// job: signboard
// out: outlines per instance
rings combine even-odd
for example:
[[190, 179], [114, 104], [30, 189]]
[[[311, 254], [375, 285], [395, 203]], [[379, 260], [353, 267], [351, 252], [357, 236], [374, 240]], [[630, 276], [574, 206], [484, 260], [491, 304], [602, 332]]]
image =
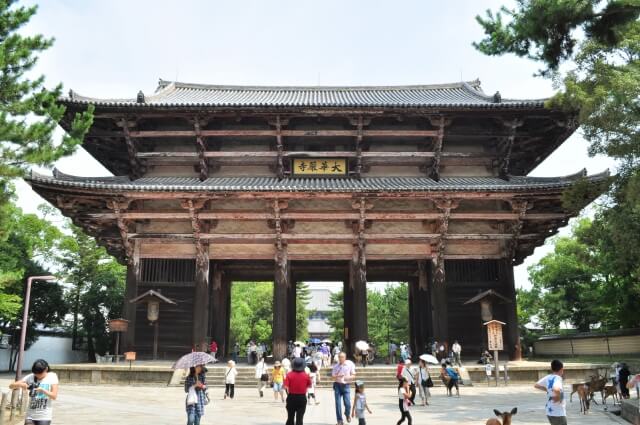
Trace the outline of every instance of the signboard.
[[292, 174], [295, 176], [346, 176], [348, 171], [348, 166], [347, 159], [343, 158], [294, 158], [292, 161]]
[[126, 352], [124, 353], [125, 357], [125, 360], [128, 361], [135, 361], [136, 359], [136, 352]]
[[122, 319], [113, 319], [109, 321], [109, 331], [112, 332], [127, 332], [128, 328], [128, 320]]
[[503, 344], [502, 327], [503, 323], [496, 320], [492, 320], [494, 321], [487, 322], [488, 348], [490, 351], [503, 350]]

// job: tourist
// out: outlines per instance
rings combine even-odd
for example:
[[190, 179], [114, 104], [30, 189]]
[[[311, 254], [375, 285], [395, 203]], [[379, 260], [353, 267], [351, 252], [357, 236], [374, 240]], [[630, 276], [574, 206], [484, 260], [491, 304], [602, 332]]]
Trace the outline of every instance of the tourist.
[[424, 406], [429, 404], [427, 399], [431, 396], [429, 388], [433, 386], [433, 383], [430, 377], [427, 363], [420, 358], [418, 371], [416, 379], [418, 383], [419, 394], [421, 398], [423, 407]]
[[249, 364], [253, 365], [257, 363], [258, 359], [257, 350], [258, 348], [255, 342], [256, 341], [251, 340], [249, 343]]
[[459, 391], [459, 385], [458, 383], [459, 379], [459, 375], [448, 363], [443, 363], [441, 373], [442, 378], [446, 385], [447, 390], [447, 394], [450, 398], [452, 395], [452, 390], [455, 385], [456, 390], [456, 394], [458, 397], [460, 396]]
[[453, 364], [457, 364], [458, 366], [462, 366], [461, 361], [461, 350], [462, 350], [461, 346], [457, 340], [456, 340], [452, 346], [453, 360]]
[[437, 358], [437, 354], [438, 344], [437, 340], [433, 340], [432, 344], [431, 345], [431, 352], [433, 356]]
[[225, 391], [224, 400], [228, 397], [233, 400], [234, 394], [235, 380], [238, 372], [235, 366], [235, 362], [233, 360], [229, 360], [227, 366], [225, 370]]
[[564, 371], [562, 362], [556, 359], [551, 362], [551, 367], [552, 373], [539, 380], [533, 387], [547, 393], [547, 400], [545, 410], [548, 420], [551, 425], [567, 425], [566, 410], [566, 402], [564, 397], [563, 382], [563, 375]]
[[338, 354], [338, 361], [332, 370], [332, 376], [334, 379], [333, 387], [334, 393], [336, 417], [338, 425], [343, 425], [342, 402], [344, 405], [344, 412], [347, 422], [350, 422], [351, 407], [350, 392], [350, 382], [352, 382], [356, 375], [356, 371], [354, 363], [351, 361], [346, 359], [346, 355], [343, 351]]
[[480, 362], [485, 365], [491, 362], [493, 358], [493, 357], [491, 354], [488, 350], [484, 350], [481, 356], [481, 358]]
[[239, 354], [240, 354], [240, 347], [238, 343], [236, 342], [234, 345], [232, 354], [232, 358], [235, 363], [237, 363]]
[[404, 362], [407, 360], [408, 356], [407, 345], [402, 342], [401, 341], [400, 348], [400, 353], [401, 361]]
[[322, 355], [322, 366], [327, 368], [330, 364], [330, 350], [325, 341], [321, 345], [319, 350]]
[[627, 388], [627, 384], [628, 384], [631, 373], [627, 364], [622, 362], [620, 365], [620, 370], [618, 375], [619, 377], [619, 381], [620, 393], [623, 399], [629, 399], [630, 395], [629, 388]]
[[186, 401], [187, 425], [199, 425], [201, 419], [204, 414], [204, 408], [208, 401], [206, 399], [206, 374], [204, 365], [199, 365], [190, 368], [189, 374], [186, 379], [184, 388], [187, 395]]
[[291, 369], [291, 361], [290, 359], [285, 357], [282, 361], [282, 365], [285, 376]]
[[284, 384], [288, 394], [287, 398], [286, 407], [288, 417], [286, 425], [294, 425], [294, 417], [295, 419], [295, 425], [302, 425], [307, 403], [306, 393], [311, 385], [311, 379], [305, 371], [305, 364], [303, 358], [297, 357], [292, 361], [292, 371], [288, 373], [285, 378]]
[[447, 351], [446, 342], [441, 342], [438, 347], [437, 358], [440, 361], [445, 360]]
[[640, 374], [636, 374], [627, 384], [627, 389], [631, 389], [635, 388], [637, 398], [640, 398]]
[[333, 363], [338, 363], [338, 358], [341, 351], [341, 342], [337, 342], [339, 343], [333, 348]]
[[263, 354], [260, 359], [256, 365], [255, 370], [255, 378], [258, 380], [257, 383], [260, 398], [264, 396], [263, 390], [266, 388], [269, 378], [268, 377], [268, 369], [266, 363], [266, 354]]
[[319, 372], [316, 364], [312, 362], [309, 365], [307, 373], [308, 373], [311, 380], [311, 385], [308, 390], [307, 396], [309, 401], [313, 398], [315, 406], [319, 404], [316, 398], [315, 392], [316, 386], [319, 381]]
[[403, 366], [400, 376], [401, 379], [405, 379], [409, 384], [411, 392], [411, 402], [413, 405], [415, 398], [416, 394], [415, 375], [411, 369], [412, 363], [410, 359], [406, 359]]
[[400, 381], [402, 377], [402, 373], [404, 369], [405, 364], [403, 360], [401, 359], [399, 359], [396, 368], [396, 378]]
[[[29, 403], [27, 408], [25, 424], [42, 425], [49, 425], [52, 421], [52, 401], [57, 399], [59, 382], [56, 374], [50, 371], [48, 363], [44, 360], [40, 359], [34, 362], [31, 369], [32, 373], [27, 375], [20, 380], [14, 382], [9, 385], [9, 389], [24, 389], [29, 391]], [[5, 412], [0, 412], [2, 416]]]
[[285, 372], [283, 367], [280, 361], [276, 361], [273, 368], [272, 373], [271, 379], [274, 395], [274, 400], [277, 401], [278, 399], [278, 394], [284, 403], [284, 384]]
[[296, 358], [300, 358], [302, 355], [302, 347], [299, 345], [301, 344], [296, 343], [293, 350], [293, 357]]
[[216, 360], [217, 361], [216, 355], [217, 357], [218, 346], [215, 340], [212, 340], [209, 346], [209, 352], [212, 357], [213, 357], [215, 363]]
[[394, 342], [390, 342], [389, 347], [389, 360], [390, 364], [395, 364], [397, 360], [397, 351], [398, 347]]
[[365, 389], [363, 381], [358, 380], [355, 384], [355, 393], [352, 411], [350, 416], [358, 418], [358, 425], [366, 425], [365, 414], [365, 410], [370, 414], [372, 413], [366, 401]]
[[412, 403], [410, 399], [411, 399], [411, 392], [408, 381], [404, 378], [402, 378], [399, 385], [398, 390], [399, 408], [401, 413], [401, 417], [397, 424], [399, 425], [404, 422], [405, 419], [407, 419], [408, 425], [412, 425], [412, 418], [409, 411], [409, 407]]

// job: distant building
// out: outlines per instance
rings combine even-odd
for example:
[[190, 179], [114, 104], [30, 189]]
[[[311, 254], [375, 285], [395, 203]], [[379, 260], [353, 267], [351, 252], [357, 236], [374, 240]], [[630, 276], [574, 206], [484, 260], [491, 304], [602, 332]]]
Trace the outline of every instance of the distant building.
[[333, 329], [332, 329], [327, 322], [328, 316], [331, 309], [330, 302], [331, 291], [328, 289], [310, 289], [311, 297], [307, 308], [311, 311], [309, 319], [308, 328], [309, 338], [325, 339], [330, 335]]

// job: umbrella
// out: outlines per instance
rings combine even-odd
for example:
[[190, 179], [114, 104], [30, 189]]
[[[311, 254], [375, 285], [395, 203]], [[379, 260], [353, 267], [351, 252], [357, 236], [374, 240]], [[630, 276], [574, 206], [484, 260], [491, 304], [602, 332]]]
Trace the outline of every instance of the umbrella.
[[295, 340], [294, 345], [299, 345], [301, 347], [306, 347], [306, 343], [305, 343], [301, 341], [296, 341]]
[[332, 340], [331, 340], [327, 338], [327, 339], [322, 340], [321, 342], [326, 343], [332, 343]]
[[428, 363], [434, 364], [438, 364], [440, 363], [437, 359], [437, 358], [432, 355], [428, 354], [423, 354], [419, 357], [422, 361], [423, 360]]
[[215, 359], [210, 355], [204, 352], [193, 352], [183, 356], [173, 364], [172, 369], [189, 369], [190, 367], [194, 367], [198, 365], [202, 365], [214, 362]]
[[364, 341], [360, 340], [362, 341], [357, 341], [355, 344], [355, 346], [358, 350], [365, 351], [369, 349], [369, 344], [365, 341]]
[[322, 342], [319, 338], [313, 338], [309, 341], [314, 344], [318, 344]]

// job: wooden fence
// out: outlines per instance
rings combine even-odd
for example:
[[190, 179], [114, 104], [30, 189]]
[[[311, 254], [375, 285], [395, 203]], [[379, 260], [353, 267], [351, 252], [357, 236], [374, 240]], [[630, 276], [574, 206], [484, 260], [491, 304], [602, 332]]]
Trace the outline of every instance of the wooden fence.
[[15, 425], [24, 423], [29, 397], [28, 390], [21, 390], [17, 389], [12, 391], [3, 391], [0, 402], [0, 425]]
[[581, 333], [573, 335], [564, 336], [554, 335], [544, 336], [534, 343], [535, 355], [544, 356], [560, 355], [567, 356], [610, 355], [640, 355], [640, 329], [632, 329], [603, 333]]

